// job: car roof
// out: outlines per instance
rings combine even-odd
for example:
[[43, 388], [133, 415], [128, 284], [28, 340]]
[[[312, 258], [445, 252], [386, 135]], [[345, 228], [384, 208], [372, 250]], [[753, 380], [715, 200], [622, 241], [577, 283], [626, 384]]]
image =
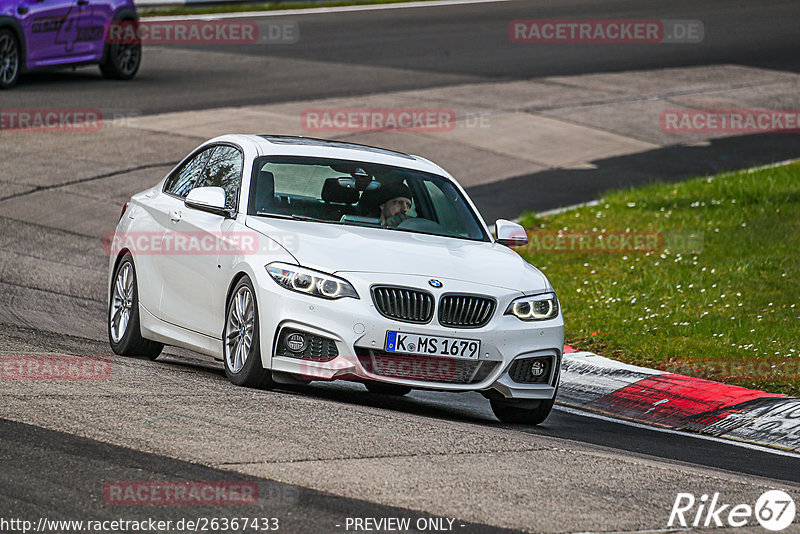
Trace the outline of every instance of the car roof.
[[405, 158], [413, 160], [413, 156], [400, 152], [373, 146], [327, 139], [313, 138], [309, 137], [282, 135], [258, 135], [262, 138], [268, 141], [272, 144], [339, 148], [343, 148], [357, 150], [362, 150], [375, 153]]
[[260, 155], [299, 155], [353, 160], [384, 164], [415, 169], [449, 176], [449, 174], [437, 165], [423, 158], [401, 152], [378, 147], [349, 142], [300, 136], [263, 134], [259, 135], [249, 134], [229, 134], [214, 139], [208, 142], [231, 142], [239, 144], [254, 144]]

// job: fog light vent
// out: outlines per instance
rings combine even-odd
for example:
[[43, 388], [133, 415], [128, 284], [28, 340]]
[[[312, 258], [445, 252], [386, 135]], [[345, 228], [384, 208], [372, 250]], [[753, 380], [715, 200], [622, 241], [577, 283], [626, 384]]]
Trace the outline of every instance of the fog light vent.
[[339, 355], [335, 341], [332, 339], [289, 328], [284, 328], [279, 335], [276, 351], [276, 356], [280, 356], [301, 359], [323, 362], [332, 360]]
[[549, 383], [549, 379], [551, 374], [553, 358], [551, 355], [531, 358], [520, 358], [515, 360], [510, 367], [508, 373], [512, 380], [517, 383], [534, 384], [544, 384]]

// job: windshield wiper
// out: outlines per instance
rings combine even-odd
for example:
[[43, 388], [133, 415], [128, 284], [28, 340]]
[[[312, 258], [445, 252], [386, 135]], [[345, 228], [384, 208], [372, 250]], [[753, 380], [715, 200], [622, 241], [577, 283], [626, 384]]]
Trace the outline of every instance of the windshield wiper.
[[279, 214], [268, 212], [258, 211], [257, 210], [256, 215], [261, 216], [266, 216], [285, 219], [292, 219], [292, 216], [283, 214]]
[[292, 214], [291, 217], [292, 219], [302, 221], [320, 222], [327, 223], [338, 223], [338, 221], [335, 221], [317, 218], [309, 216]]

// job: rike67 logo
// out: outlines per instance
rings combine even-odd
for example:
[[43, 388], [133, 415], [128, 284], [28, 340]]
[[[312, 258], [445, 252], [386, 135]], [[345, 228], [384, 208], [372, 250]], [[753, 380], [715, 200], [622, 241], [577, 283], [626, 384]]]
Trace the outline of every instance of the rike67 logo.
[[715, 492], [709, 500], [709, 495], [704, 494], [698, 499], [691, 493], [679, 493], [673, 505], [669, 520], [668, 527], [743, 527], [752, 523], [753, 516], [761, 526], [770, 531], [781, 531], [793, 523], [796, 513], [795, 501], [786, 492], [778, 490], [770, 490], [761, 495], [753, 507], [749, 504], [726, 504], [720, 498], [720, 494]]

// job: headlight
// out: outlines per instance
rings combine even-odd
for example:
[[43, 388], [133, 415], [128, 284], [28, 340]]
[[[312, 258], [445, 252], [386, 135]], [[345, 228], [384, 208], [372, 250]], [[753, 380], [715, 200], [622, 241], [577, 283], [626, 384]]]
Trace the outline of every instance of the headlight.
[[350, 283], [341, 278], [302, 267], [276, 262], [266, 266], [267, 271], [276, 283], [285, 288], [293, 291], [331, 300], [345, 297], [360, 298]]
[[520, 298], [515, 300], [510, 304], [505, 313], [513, 315], [524, 321], [541, 320], [545, 320], [555, 318], [558, 314], [558, 301], [555, 294], [550, 294], [538, 295]]

